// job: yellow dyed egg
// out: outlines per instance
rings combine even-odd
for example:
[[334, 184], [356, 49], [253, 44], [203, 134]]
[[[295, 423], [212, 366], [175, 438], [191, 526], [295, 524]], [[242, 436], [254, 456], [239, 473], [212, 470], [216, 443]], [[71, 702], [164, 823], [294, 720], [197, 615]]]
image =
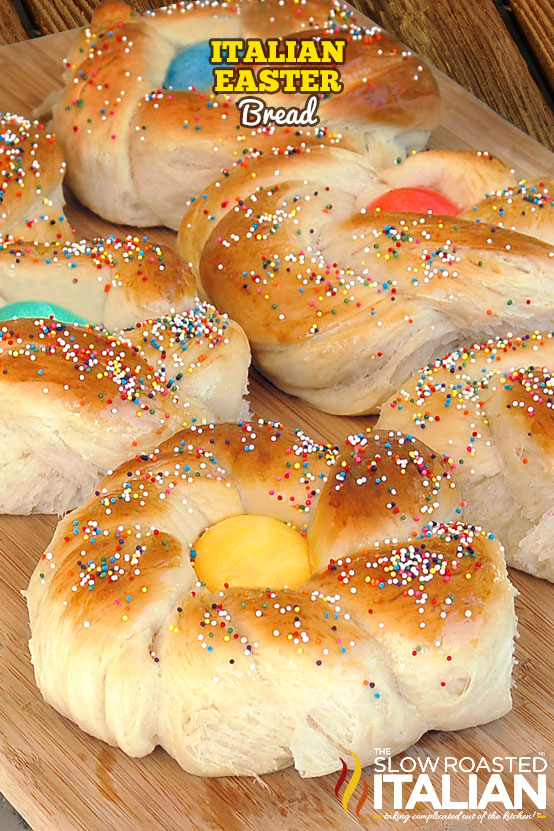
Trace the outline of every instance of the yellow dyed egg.
[[205, 583], [209, 590], [216, 591], [225, 586], [280, 589], [286, 586], [290, 588], [299, 586], [310, 576], [307, 542], [300, 533], [284, 523], [273, 518], [257, 515], [239, 515], [223, 520], [210, 528], [195, 542], [195, 569], [199, 580]]

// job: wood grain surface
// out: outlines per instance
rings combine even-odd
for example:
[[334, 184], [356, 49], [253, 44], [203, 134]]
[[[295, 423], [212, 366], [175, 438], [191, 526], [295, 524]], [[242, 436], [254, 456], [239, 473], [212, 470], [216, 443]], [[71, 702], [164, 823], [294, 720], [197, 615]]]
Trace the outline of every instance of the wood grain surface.
[[[53, 518], [37, 516], [31, 518], [4, 517], [0, 522], [0, 789], [36, 831], [340, 831], [361, 831], [366, 828], [447, 831], [472, 831], [482, 828], [492, 831], [551, 831], [543, 819], [479, 824], [412, 819], [407, 826], [384, 818], [382, 811], [376, 815], [369, 802], [357, 820], [352, 808], [347, 815], [334, 793], [338, 775], [303, 781], [292, 769], [261, 777], [208, 779], [189, 776], [160, 748], [144, 759], [130, 759], [118, 750], [88, 736], [45, 704], [35, 688], [27, 645], [29, 635], [25, 603], [22, 594], [39, 555], [45, 550], [55, 525]], [[517, 602], [520, 632], [515, 672], [514, 709], [505, 718], [491, 724], [451, 734], [431, 733], [395, 760], [404, 756], [472, 758], [546, 754], [550, 766], [554, 761], [554, 731], [550, 704], [554, 664], [552, 650], [544, 647], [554, 639], [553, 588], [529, 576], [512, 572], [512, 578], [520, 593]], [[257, 413], [290, 419], [289, 403], [284, 396], [268, 398], [267, 388], [254, 381], [253, 403]], [[321, 436], [326, 434], [315, 427], [311, 412], [298, 406], [295, 421]], [[452, 786], [452, 794], [462, 800], [468, 779], [455, 775]], [[548, 805], [554, 804], [554, 789], [548, 788]], [[487, 778], [479, 773], [480, 791]], [[439, 787], [440, 779], [432, 777], [434, 787]]]
[[[387, 0], [352, 0], [354, 5], [412, 49], [512, 122], [550, 148], [554, 150], [554, 114], [533, 79], [524, 58], [510, 36], [502, 19], [493, 2], [477, 0], [432, 0]], [[550, 38], [554, 37], [554, 23], [550, 23]], [[546, 6], [553, 7], [548, 0], [544, 0]]]
[[[55, 0], [25, 0], [26, 7], [40, 34], [49, 34], [84, 25], [90, 22], [94, 9], [100, 4], [101, 0]], [[134, 0], [129, 3], [139, 10], [156, 9], [168, 4], [167, 0]]]
[[511, 0], [511, 10], [532, 50], [533, 54], [539, 63], [551, 89], [554, 90], [554, 7], [551, 0]]
[[1, 0], [0, 5], [0, 44], [9, 44], [26, 39], [27, 34], [22, 24], [18, 14], [11, 0]]
[[[352, 0], [360, 10], [393, 34], [425, 59], [443, 71], [510, 121], [550, 148], [554, 148], [554, 116], [539, 86], [550, 92], [550, 104], [554, 95], [554, 0], [498, 0], [512, 15], [520, 29], [526, 47], [541, 75], [543, 84], [537, 85], [520, 50], [521, 43], [514, 41], [512, 34], [496, 8], [495, 0]], [[99, 0], [23, 0], [30, 24], [38, 34], [49, 34], [88, 23]], [[10, 43], [25, 38], [26, 34], [13, 9], [12, 0], [0, 0], [0, 43]], [[159, 8], [167, 0], [137, 0], [134, 4], [138, 9]]]
[[[369, 805], [359, 818], [345, 813], [334, 793], [336, 775], [306, 782], [291, 770], [256, 779], [204, 779], [187, 776], [161, 749], [144, 760], [135, 760], [85, 735], [43, 703], [35, 687], [27, 646], [29, 633], [25, 606], [22, 594], [37, 559], [47, 545], [56, 521], [50, 517], [30, 517], [0, 518], [0, 789], [37, 831], [179, 831], [185, 829], [236, 831], [322, 829], [398, 828], [398, 823], [375, 816]], [[507, 717], [492, 724], [454, 734], [429, 734], [408, 755], [496, 756], [547, 754], [550, 764], [554, 764], [554, 729], [550, 707], [554, 662], [550, 644], [554, 638], [554, 586], [513, 571], [512, 576], [521, 593], [517, 602], [521, 636], [518, 642], [514, 709]], [[438, 78], [445, 104], [443, 123], [433, 138], [433, 146], [485, 146], [528, 175], [554, 170], [554, 156], [439, 73]], [[0, 49], [0, 109], [11, 109], [28, 115], [60, 82], [62, 58], [73, 35], [66, 33]], [[251, 387], [252, 406], [256, 415], [282, 419], [319, 437], [339, 441], [347, 433], [366, 429], [371, 420], [329, 417], [279, 392], [253, 373]], [[86, 235], [110, 232], [115, 228], [90, 214], [71, 198], [68, 213], [77, 230]], [[412, 820], [408, 828], [472, 831], [472, 824], [450, 826], [446, 819], [429, 825], [423, 820]], [[549, 829], [539, 818], [521, 823], [494, 823], [491, 828]], [[164, 242], [176, 239], [168, 230], [151, 230], [149, 234]], [[457, 776], [454, 787], [463, 792], [463, 781]], [[550, 804], [554, 804], [554, 792], [549, 791]]]
[[[549, 831], [554, 825], [552, 814], [523, 821], [485, 823], [413, 820], [406, 826], [375, 814], [368, 801], [358, 820], [352, 812], [346, 814], [334, 793], [337, 775], [304, 781], [291, 769], [257, 779], [205, 779], [188, 776], [161, 749], [139, 761], [88, 736], [44, 704], [34, 684], [27, 644], [29, 633], [25, 604], [22, 595], [35, 564], [48, 543], [56, 521], [51, 517], [0, 517], [0, 788], [36, 831], [260, 831], [360, 831], [365, 828], [470, 831], [478, 828]], [[554, 763], [554, 727], [551, 702], [554, 677], [554, 586], [514, 571], [511, 576], [520, 592], [517, 602], [520, 634], [517, 646], [513, 711], [501, 721], [453, 734], [430, 733], [404, 755], [484, 757], [546, 754], [551, 767]], [[443, 123], [432, 139], [433, 147], [478, 147], [490, 149], [525, 175], [554, 172], [554, 155], [502, 119], [443, 75], [436, 73], [444, 100]], [[59, 83], [62, 59], [74, 34], [65, 33], [0, 49], [0, 107], [29, 115]], [[281, 419], [318, 437], [338, 441], [347, 433], [366, 430], [371, 419], [329, 417], [275, 390], [254, 371], [251, 384], [251, 404], [256, 415]], [[68, 216], [80, 233], [88, 235], [121, 231], [87, 212], [70, 196]], [[150, 228], [148, 235], [161, 241], [175, 241], [173, 232]], [[456, 775], [452, 791], [461, 798], [468, 781]], [[554, 789], [549, 785], [548, 803], [554, 811]]]

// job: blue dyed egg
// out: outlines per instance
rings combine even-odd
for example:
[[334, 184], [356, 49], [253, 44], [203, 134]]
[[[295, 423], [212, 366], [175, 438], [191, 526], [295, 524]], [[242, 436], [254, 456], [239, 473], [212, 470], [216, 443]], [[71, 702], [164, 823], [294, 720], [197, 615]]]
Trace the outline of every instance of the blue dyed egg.
[[0, 307], [0, 320], [6, 320], [14, 318], [41, 318], [46, 319], [52, 316], [59, 321], [67, 324], [76, 323], [88, 325], [89, 321], [70, 311], [60, 306], [46, 302], [29, 300], [17, 302]]
[[192, 86], [201, 91], [208, 91], [213, 85], [213, 69], [218, 68], [225, 68], [229, 64], [210, 64], [209, 60], [211, 52], [209, 41], [203, 41], [189, 45], [176, 55], [168, 68], [163, 86], [165, 89], [186, 90]]

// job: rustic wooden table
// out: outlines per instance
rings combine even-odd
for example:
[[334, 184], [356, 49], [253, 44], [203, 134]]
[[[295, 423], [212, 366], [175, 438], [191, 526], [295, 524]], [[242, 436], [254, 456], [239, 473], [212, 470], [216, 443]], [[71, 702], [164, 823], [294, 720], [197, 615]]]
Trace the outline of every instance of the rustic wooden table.
[[[550, 148], [554, 147], [554, 0], [352, 0], [353, 4], [419, 54], [459, 83], [513, 123]], [[5, 44], [82, 25], [88, 22], [100, 0], [0, 0], [0, 44]], [[134, 4], [138, 9], [155, 8], [167, 4], [168, 0], [135, 0]]]
[[[350, 0], [362, 11], [510, 121], [548, 147], [554, 150], [554, 0]], [[6, 44], [86, 24], [100, 0], [0, 0], [0, 44]], [[528, 685], [543, 682], [533, 667], [541, 665], [536, 646], [540, 641], [527, 635], [525, 658], [518, 672], [522, 687], [521, 719], [528, 713], [530, 732], [536, 714], [528, 700]], [[27, 826], [13, 814], [10, 807], [0, 798], [0, 830], [19, 831]], [[139, 9], [154, 8], [166, 4], [169, 0], [134, 0]], [[530, 633], [528, 603], [520, 600], [520, 611], [525, 619], [525, 631]], [[527, 686], [523, 684], [527, 673], [531, 680]], [[541, 686], [539, 699], [545, 694]]]

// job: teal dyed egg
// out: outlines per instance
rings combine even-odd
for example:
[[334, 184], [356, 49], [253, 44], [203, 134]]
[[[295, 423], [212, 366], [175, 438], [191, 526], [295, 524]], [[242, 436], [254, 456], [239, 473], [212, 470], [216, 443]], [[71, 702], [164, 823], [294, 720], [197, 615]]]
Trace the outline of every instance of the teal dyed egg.
[[63, 323], [77, 323], [86, 325], [90, 322], [78, 315], [56, 304], [46, 302], [29, 300], [31, 301], [24, 301], [16, 302], [0, 307], [0, 319], [5, 320], [15, 318], [48, 318], [52, 316], [57, 320]]

